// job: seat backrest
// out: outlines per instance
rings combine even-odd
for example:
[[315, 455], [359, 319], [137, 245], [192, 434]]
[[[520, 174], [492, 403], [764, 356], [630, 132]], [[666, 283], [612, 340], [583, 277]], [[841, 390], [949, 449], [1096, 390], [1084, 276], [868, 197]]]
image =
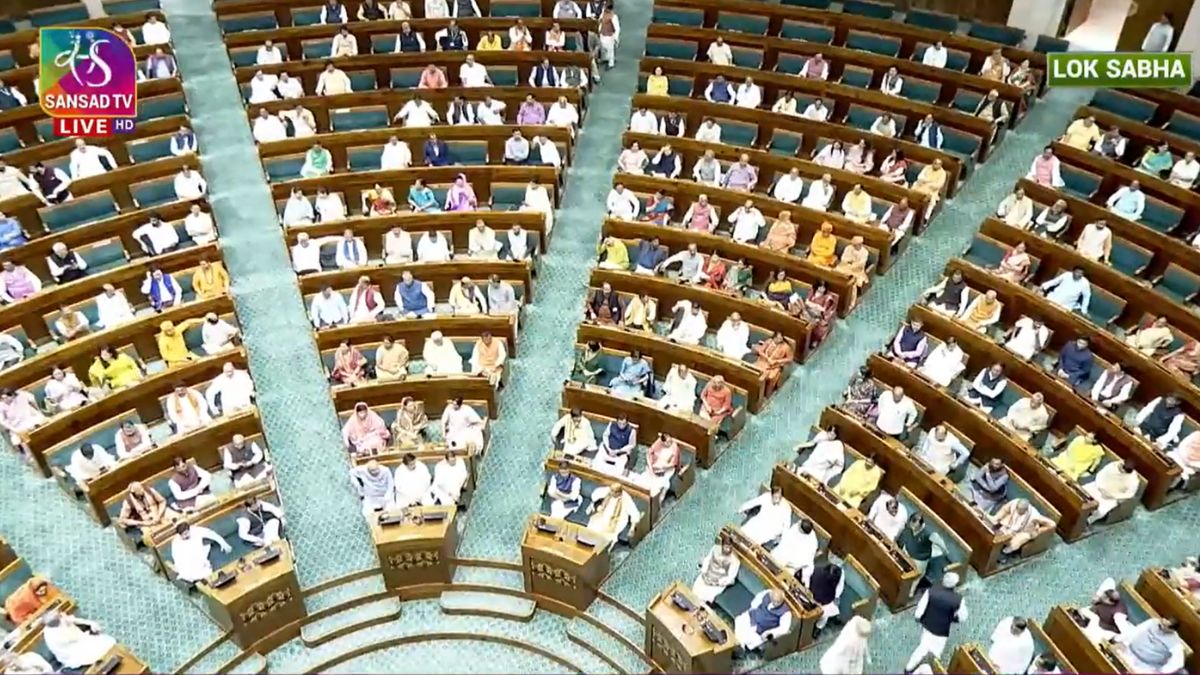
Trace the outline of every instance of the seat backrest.
[[792, 20], [784, 20], [779, 35], [784, 38], [822, 44], [829, 44], [834, 36], [834, 30], [827, 26]]
[[1089, 105], [1121, 116], [1137, 122], [1145, 123], [1151, 118], [1155, 111], [1156, 105], [1149, 101], [1116, 90], [1104, 89], [1097, 89], [1093, 95]]
[[954, 33], [957, 29], [960, 18], [956, 15], [926, 10], [910, 9], [906, 12], [905, 20], [906, 24]]
[[894, 7], [891, 3], [881, 2], [875, 2], [867, 0], [845, 0], [842, 4], [842, 8], [844, 13], [889, 20], [893, 17], [894, 11]]
[[1114, 267], [1126, 275], [1133, 277], [1137, 276], [1146, 268], [1152, 257], [1151, 251], [1131, 242], [1117, 237], [1113, 237], [1110, 261]]
[[1026, 33], [1023, 29], [997, 24], [982, 22], [973, 22], [968, 31], [968, 36], [1010, 46], [1018, 46], [1024, 41]]

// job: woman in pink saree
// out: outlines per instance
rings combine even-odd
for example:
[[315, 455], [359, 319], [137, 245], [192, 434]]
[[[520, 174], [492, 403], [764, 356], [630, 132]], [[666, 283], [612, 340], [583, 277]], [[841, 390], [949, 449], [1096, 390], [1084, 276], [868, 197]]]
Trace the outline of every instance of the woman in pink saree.
[[386, 449], [390, 435], [385, 422], [378, 414], [370, 410], [366, 403], [360, 402], [355, 405], [354, 411], [343, 427], [343, 439], [350, 452], [360, 455], [374, 455]]
[[453, 184], [449, 189], [447, 195], [445, 210], [451, 212], [477, 210], [478, 204], [475, 192], [465, 175], [460, 173], [456, 177]]
[[813, 325], [811, 343], [814, 348], [822, 342], [829, 334], [837, 317], [838, 299], [837, 294], [829, 291], [824, 282], [818, 282], [811, 292], [803, 301], [802, 309], [803, 317]]
[[350, 345], [349, 340], [342, 340], [334, 354], [334, 362], [330, 374], [331, 381], [336, 384], [354, 386], [367, 379], [366, 374], [367, 361], [365, 357], [357, 347]]
[[715, 228], [718, 221], [718, 215], [705, 194], [701, 194], [696, 202], [691, 205], [685, 214], [682, 224], [685, 229], [707, 233], [711, 233]]

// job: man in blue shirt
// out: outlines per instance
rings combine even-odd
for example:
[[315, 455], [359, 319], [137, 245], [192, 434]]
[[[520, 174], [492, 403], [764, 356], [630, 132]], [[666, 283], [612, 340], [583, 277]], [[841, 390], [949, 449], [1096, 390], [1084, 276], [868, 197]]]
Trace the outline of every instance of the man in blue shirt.
[[642, 239], [635, 248], [631, 257], [634, 264], [634, 272], [641, 274], [654, 275], [658, 267], [666, 258], [666, 253], [657, 236], [649, 240]]
[[1076, 389], [1084, 387], [1090, 379], [1094, 360], [1093, 355], [1088, 346], [1088, 337], [1079, 337], [1067, 343], [1062, 349], [1055, 367], [1057, 376], [1065, 379]]
[[1041, 289], [1048, 300], [1070, 311], [1086, 314], [1090, 303], [1090, 283], [1084, 276], [1083, 269], [1076, 267], [1072, 271], [1063, 273], [1051, 280], [1042, 284]]

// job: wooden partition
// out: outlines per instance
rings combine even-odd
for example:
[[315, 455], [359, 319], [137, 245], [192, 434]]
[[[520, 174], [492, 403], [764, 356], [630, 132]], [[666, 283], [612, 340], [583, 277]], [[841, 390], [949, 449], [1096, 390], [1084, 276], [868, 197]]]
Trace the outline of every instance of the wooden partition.
[[352, 411], [357, 403], [362, 402], [372, 407], [384, 407], [397, 404], [408, 395], [423, 403], [431, 422], [438, 420], [445, 406], [457, 397], [461, 397], [466, 401], [479, 401], [486, 404], [489, 419], [495, 419], [498, 413], [495, 389], [484, 376], [465, 375], [411, 375], [404, 380], [383, 382], [373, 381], [351, 387], [335, 389], [331, 393], [336, 410], [340, 413]]
[[402, 170], [341, 173], [315, 178], [302, 178], [271, 184], [272, 196], [277, 200], [286, 200], [293, 189], [299, 189], [310, 195], [323, 186], [331, 192], [352, 192], [356, 195], [379, 184], [392, 190], [394, 195], [408, 195], [408, 189], [416, 179], [421, 179], [429, 186], [437, 184], [451, 184], [459, 174], [464, 174], [475, 190], [480, 205], [491, 202], [493, 187], [499, 184], [524, 185], [535, 179], [550, 192], [552, 201], [557, 201], [558, 187], [560, 183], [560, 171], [551, 166], [487, 166], [412, 167]]
[[530, 265], [521, 262], [472, 260], [453, 260], [445, 262], [420, 262], [314, 273], [301, 276], [299, 282], [301, 293], [305, 295], [317, 293], [326, 285], [338, 290], [351, 289], [356, 285], [360, 277], [367, 276], [380, 290], [386, 304], [391, 301], [395, 287], [401, 281], [403, 272], [411, 272], [416, 280], [429, 284], [433, 288], [435, 296], [444, 297], [454, 283], [467, 276], [477, 283], [486, 283], [489, 277], [495, 273], [502, 280], [522, 284], [525, 291], [524, 302], [532, 302], [533, 294]]
[[294, 241], [293, 234], [306, 233], [313, 239], [332, 236], [339, 236], [347, 229], [353, 230], [355, 235], [362, 238], [369, 257], [373, 259], [383, 259], [383, 238], [393, 227], [398, 227], [418, 239], [421, 233], [436, 231], [451, 232], [451, 241], [467, 243], [470, 231], [478, 220], [482, 220], [495, 231], [508, 230], [518, 224], [536, 240], [538, 253], [544, 253], [549, 249], [550, 239], [545, 231], [545, 219], [542, 214], [524, 211], [497, 211], [483, 210], [428, 213], [403, 212], [388, 216], [351, 217], [341, 221], [324, 222], [288, 228], [290, 241]]
[[[295, 24], [294, 12], [301, 10], [318, 11], [322, 3], [318, 0], [215, 0], [213, 7], [219, 19], [249, 13], [273, 13], [279, 26], [291, 26]], [[474, 0], [484, 17], [491, 13], [494, 4], [497, 8], [503, 6], [503, 0]], [[551, 16], [555, 0], [537, 0], [540, 5], [540, 16]], [[422, 2], [417, 2], [411, 6], [414, 17], [419, 18], [424, 17], [424, 6]], [[357, 29], [363, 22], [356, 22], [355, 7], [347, 10], [348, 18]]]
[[318, 350], [335, 349], [344, 339], [355, 345], [377, 343], [388, 337], [404, 342], [412, 358], [419, 358], [425, 341], [434, 332], [440, 332], [447, 338], [479, 337], [484, 331], [490, 331], [496, 339], [504, 340], [509, 358], [515, 357], [517, 351], [516, 330], [516, 318], [512, 315], [477, 315], [473, 316], [443, 316], [340, 326], [319, 331], [316, 335]]

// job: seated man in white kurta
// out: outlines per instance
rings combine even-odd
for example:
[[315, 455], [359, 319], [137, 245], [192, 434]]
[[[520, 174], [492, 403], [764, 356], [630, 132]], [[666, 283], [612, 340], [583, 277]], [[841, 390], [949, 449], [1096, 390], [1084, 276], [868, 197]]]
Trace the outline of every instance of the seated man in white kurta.
[[608, 547], [613, 548], [622, 533], [632, 534], [641, 516], [634, 500], [620, 483], [614, 483], [609, 486], [597, 487], [590, 495], [591, 501], [587, 510], [589, 517], [587, 527], [606, 538]]
[[716, 340], [718, 347], [724, 355], [734, 359], [741, 360], [750, 350], [748, 343], [750, 335], [748, 324], [742, 321], [739, 313], [733, 312], [722, 324], [717, 333]]
[[763, 544], [776, 539], [789, 527], [792, 521], [792, 512], [791, 505], [783, 499], [782, 491], [776, 486], [769, 492], [765, 492], [741, 505], [738, 512], [745, 514], [757, 507], [758, 512], [741, 525], [741, 529], [748, 539], [758, 544]]
[[222, 367], [222, 374], [216, 377], [209, 386], [206, 391], [205, 397], [210, 409], [226, 416], [250, 409], [253, 405], [253, 400], [255, 393], [254, 384], [247, 371], [235, 367], [233, 363], [226, 362]]
[[434, 331], [426, 341], [422, 353], [425, 364], [425, 373], [433, 375], [455, 375], [464, 373], [463, 360], [452, 341], [444, 337], [440, 331]]
[[814, 568], [816, 555], [819, 549], [819, 540], [812, 522], [808, 518], [803, 518], [786, 529], [781, 536], [778, 543], [770, 552], [775, 561], [794, 574], [799, 574], [801, 582], [807, 584]]
[[681, 300], [672, 308], [676, 315], [676, 325], [667, 336], [669, 340], [682, 344], [695, 346], [699, 344], [707, 331], [707, 317], [698, 304], [694, 304], [686, 300]]
[[1139, 487], [1138, 475], [1133, 465], [1126, 461], [1113, 461], [1108, 463], [1098, 471], [1093, 481], [1082, 486], [1083, 491], [1096, 500], [1099, 506], [1088, 518], [1090, 524], [1100, 520], [1120, 504], [1136, 495]]
[[689, 413], [694, 411], [696, 398], [697, 380], [684, 363], [680, 363], [671, 369], [664, 381], [663, 390], [664, 394], [658, 402], [660, 409], [667, 411], [673, 411]]
[[777, 589], [763, 590], [755, 596], [749, 609], [735, 618], [735, 638], [742, 649], [753, 651], [758, 649], [766, 642], [786, 635], [790, 629], [792, 620], [791, 611], [785, 600], [783, 593]]
[[723, 590], [733, 584], [740, 569], [740, 560], [736, 554], [732, 545], [727, 540], [713, 546], [698, 567], [700, 571], [692, 586], [692, 592], [706, 603], [713, 603]]
[[796, 472], [802, 475], [807, 475], [824, 484], [828, 485], [841, 474], [845, 467], [845, 447], [843, 443], [838, 437], [836, 427], [818, 432], [812, 440], [797, 447], [797, 453], [811, 449], [809, 456], [801, 463], [796, 466]]
[[181, 522], [176, 525], [176, 534], [171, 543], [171, 558], [178, 578], [187, 582], [194, 583], [207, 578], [213, 573], [210, 557], [211, 547], [207, 542], [215, 543], [224, 553], [229, 553], [232, 549], [225, 539], [210, 529], [198, 526], [192, 527], [188, 522]]
[[556, 472], [548, 480], [545, 492], [550, 499], [550, 516], [554, 518], [565, 519], [577, 510], [582, 504], [580, 479], [572, 474], [566, 462], [561, 462]]
[[955, 338], [951, 337], [944, 342], [935, 347], [926, 357], [917, 372], [942, 387], [948, 387], [953, 381], [965, 368], [965, 355]]
[[433, 502], [431, 496], [432, 476], [426, 464], [417, 460], [413, 453], [406, 453], [402, 459], [402, 463], [396, 467], [394, 475], [395, 506], [399, 508], [404, 508], [420, 505], [429, 505]]
[[47, 612], [43, 617], [42, 622], [44, 626], [43, 637], [47, 648], [63, 668], [68, 668], [80, 672], [103, 659], [116, 644], [115, 639], [101, 631], [100, 626], [96, 622], [87, 621], [62, 613], [57, 608]]
[[448, 404], [441, 417], [441, 425], [445, 441], [449, 447], [457, 449], [482, 450], [484, 443], [484, 421], [473, 407], [465, 405], [462, 397], [457, 397]]
[[446, 506], [458, 503], [461, 498], [463, 490], [469, 477], [469, 473], [466, 462], [462, 460], [453, 452], [447, 452], [444, 458], [435, 465], [430, 495], [434, 504]]
[[551, 431], [551, 438], [556, 447], [561, 446], [562, 453], [569, 457], [574, 457], [582, 453], [596, 449], [596, 441], [591, 423], [578, 408], [573, 408], [556, 422]]

